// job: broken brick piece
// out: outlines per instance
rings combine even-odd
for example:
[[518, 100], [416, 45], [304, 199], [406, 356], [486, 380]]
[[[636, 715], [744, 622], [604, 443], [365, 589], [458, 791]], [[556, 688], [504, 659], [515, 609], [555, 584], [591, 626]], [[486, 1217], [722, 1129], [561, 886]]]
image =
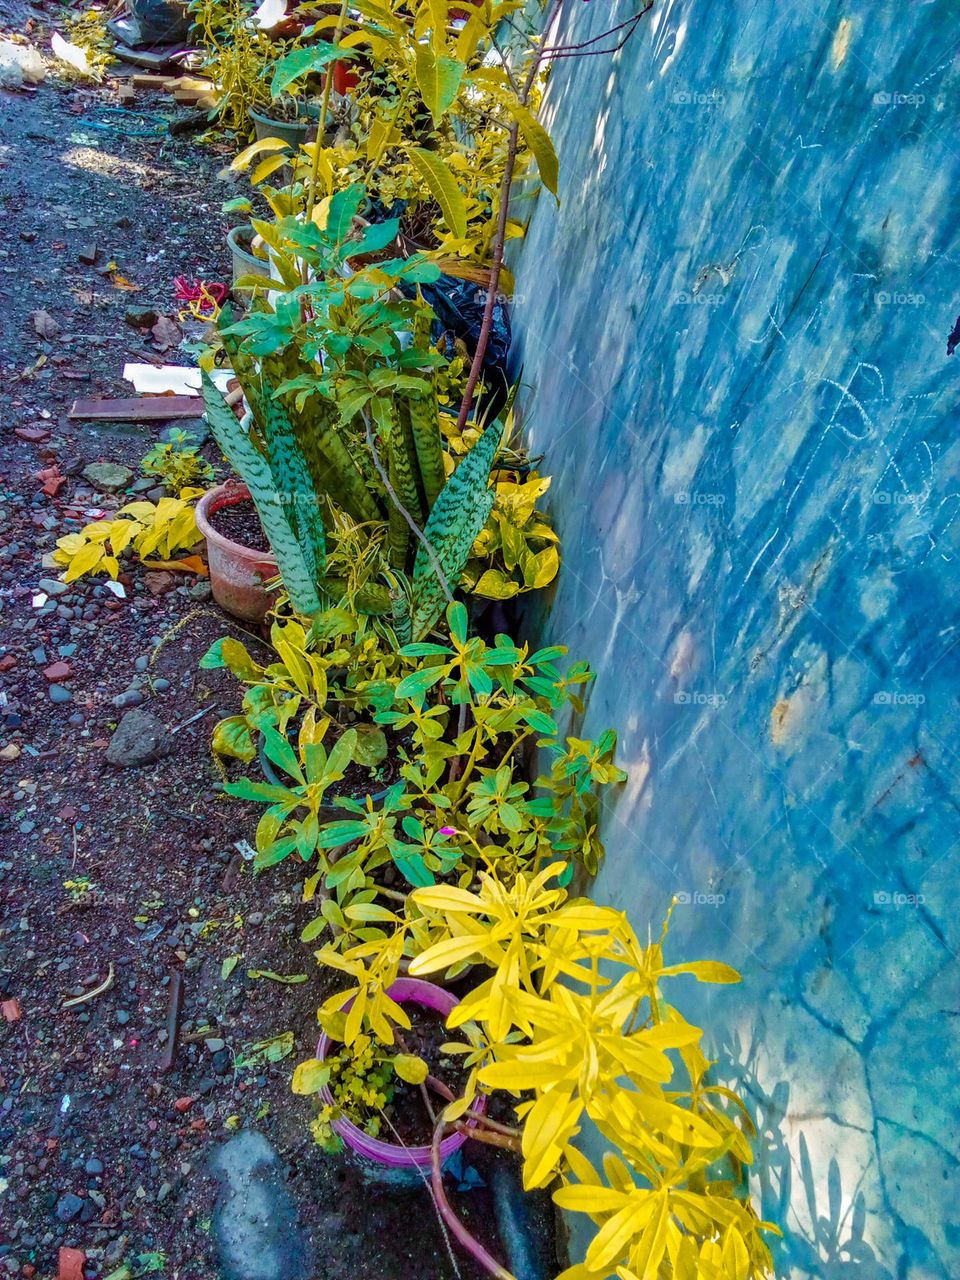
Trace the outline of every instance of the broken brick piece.
[[65, 1247], [61, 1247], [59, 1251], [58, 1270], [58, 1280], [84, 1280], [84, 1264], [86, 1260], [86, 1256], [83, 1250]]
[[47, 680], [52, 683], [56, 683], [66, 679], [72, 674], [72, 667], [68, 662], [60, 660], [53, 663], [44, 669], [44, 675]]
[[192, 1096], [185, 1096], [177, 1099], [174, 1103], [174, 1107], [176, 1111], [182, 1113], [188, 1110], [197, 1099]]
[[0, 672], [5, 672], [10, 670], [16, 666], [17, 660], [16, 656], [8, 653], [0, 657]]
[[50, 432], [42, 428], [26, 426], [14, 428], [14, 434], [21, 439], [29, 442], [38, 443], [45, 441], [49, 439]]
[[21, 1019], [21, 1008], [19, 1000], [15, 998], [0, 1002], [0, 1011], [5, 1021], [12, 1023]]

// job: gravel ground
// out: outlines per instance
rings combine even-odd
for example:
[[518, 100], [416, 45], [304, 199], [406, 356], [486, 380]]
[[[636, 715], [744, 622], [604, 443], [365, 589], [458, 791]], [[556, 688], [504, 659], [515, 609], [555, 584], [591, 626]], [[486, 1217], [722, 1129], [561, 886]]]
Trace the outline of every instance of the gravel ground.
[[[128, 321], [130, 308], [176, 317], [173, 276], [229, 278], [220, 203], [237, 192], [236, 178], [218, 176], [232, 153], [181, 139], [145, 140], [100, 129], [116, 99], [115, 81], [94, 90], [47, 81], [36, 93], [0, 93], [0, 781], [0, 1177], [0, 1274], [48, 1277], [69, 1263], [60, 1247], [84, 1251], [87, 1278], [118, 1269], [196, 1279], [220, 1275], [212, 1229], [217, 1191], [209, 1160], [237, 1130], [257, 1128], [279, 1155], [280, 1180], [292, 1196], [306, 1244], [299, 1276], [435, 1280], [456, 1275], [425, 1189], [387, 1190], [367, 1181], [347, 1160], [317, 1151], [308, 1132], [309, 1104], [288, 1093], [291, 1066], [312, 1052], [323, 982], [298, 933], [313, 913], [301, 903], [296, 868], [281, 868], [255, 882], [234, 844], [253, 835], [254, 813], [220, 794], [208, 747], [211, 725], [239, 701], [224, 673], [198, 671], [197, 660], [216, 637], [239, 629], [207, 601], [207, 583], [181, 574], [128, 573], [122, 600], [90, 578], [61, 591], [47, 557], [57, 538], [86, 522], [85, 512], [120, 505], [130, 494], [102, 492], [82, 475], [89, 463], [120, 464], [133, 474], [164, 424], [76, 423], [66, 414], [76, 396], [132, 394], [120, 377], [125, 360], [188, 360]], [[132, 768], [109, 763], [106, 752], [123, 715], [144, 721], [120, 740], [148, 738], [159, 758]], [[162, 1073], [170, 982], [178, 972], [186, 988], [182, 1040], [173, 1071]], [[250, 1045], [292, 1031], [296, 1048], [284, 1061], [241, 1063]], [[459, 1198], [464, 1215], [495, 1242], [489, 1196], [481, 1189]], [[248, 977], [248, 968], [310, 976], [299, 986]], [[32, 40], [48, 45], [42, 10], [34, 6]], [[170, 113], [170, 99], [143, 97], [137, 106]], [[55, 496], [44, 493], [36, 473], [53, 468]], [[93, 991], [112, 975], [112, 985], [82, 1003], [64, 1004]], [[240, 1276], [261, 1276], [254, 1250]], [[228, 956], [241, 957], [225, 980], [220, 967]], [[458, 1273], [468, 1280], [476, 1274], [461, 1256]]]

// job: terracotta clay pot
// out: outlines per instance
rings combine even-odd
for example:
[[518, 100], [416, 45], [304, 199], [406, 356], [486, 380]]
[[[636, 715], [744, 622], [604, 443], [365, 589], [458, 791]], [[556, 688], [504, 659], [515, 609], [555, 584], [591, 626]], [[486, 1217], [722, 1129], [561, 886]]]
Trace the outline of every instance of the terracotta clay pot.
[[275, 592], [267, 589], [264, 582], [277, 577], [279, 571], [276, 559], [272, 554], [254, 550], [232, 541], [217, 531], [210, 523], [210, 515], [217, 510], [251, 499], [248, 488], [240, 482], [231, 481], [209, 491], [200, 499], [195, 510], [196, 524], [206, 540], [212, 595], [221, 608], [236, 617], [253, 622], [261, 622], [274, 603]]

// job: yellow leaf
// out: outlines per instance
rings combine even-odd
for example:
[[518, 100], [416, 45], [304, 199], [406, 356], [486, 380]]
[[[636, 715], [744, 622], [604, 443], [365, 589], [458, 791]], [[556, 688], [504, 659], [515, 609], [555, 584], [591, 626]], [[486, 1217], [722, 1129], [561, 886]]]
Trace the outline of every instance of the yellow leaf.
[[293, 1073], [292, 1090], [297, 1095], [310, 1095], [316, 1092], [327, 1083], [330, 1075], [330, 1066], [320, 1059], [309, 1059], [297, 1065]]
[[92, 571], [99, 566], [105, 554], [103, 546], [97, 542], [90, 542], [77, 552], [71, 560], [64, 576], [65, 582], [72, 582], [84, 574]]
[[261, 161], [250, 176], [251, 185], [257, 186], [279, 169], [283, 168], [288, 162], [288, 158], [285, 154], [270, 156]]
[[289, 144], [279, 137], [272, 137], [257, 140], [239, 152], [229, 166], [231, 170], [238, 171], [244, 169], [257, 157], [266, 152], [286, 151]]
[[394, 1056], [393, 1061], [394, 1070], [400, 1079], [410, 1084], [419, 1085], [425, 1081], [429, 1071], [427, 1063], [419, 1056], [401, 1053]]

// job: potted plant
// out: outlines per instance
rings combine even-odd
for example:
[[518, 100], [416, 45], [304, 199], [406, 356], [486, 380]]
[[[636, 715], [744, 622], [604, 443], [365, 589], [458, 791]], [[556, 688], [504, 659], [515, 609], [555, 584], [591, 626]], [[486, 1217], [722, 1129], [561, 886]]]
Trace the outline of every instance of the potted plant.
[[278, 564], [263, 533], [261, 523], [247, 486], [235, 480], [229, 481], [206, 492], [197, 504], [195, 514], [197, 528], [206, 540], [207, 556], [213, 599], [228, 613], [249, 622], [260, 623], [266, 617], [276, 597], [277, 587], [269, 585], [278, 579]]
[[[436, 1117], [419, 1087], [435, 1091], [438, 1104], [448, 1102], [451, 1089], [443, 1090], [437, 1066], [424, 1058], [424, 1046], [443, 1036], [431, 1036], [431, 1025], [442, 1033], [444, 1021], [460, 1001], [435, 983], [400, 977], [386, 990], [386, 998], [404, 1014], [407, 1025], [399, 1035], [402, 1045], [381, 1046], [373, 1037], [365, 1037], [359, 1046], [338, 1055], [333, 1041], [325, 1030], [318, 1041], [316, 1061], [327, 1066], [336, 1059], [337, 1069], [326, 1075], [322, 1070], [311, 1079], [326, 1078], [316, 1091], [323, 1110], [313, 1126], [321, 1144], [331, 1148], [326, 1129], [357, 1156], [389, 1170], [428, 1170], [432, 1163], [432, 1138]], [[371, 1101], [350, 1084], [356, 1076], [354, 1064], [359, 1053], [376, 1066], [376, 1082], [383, 1091]], [[469, 1139], [467, 1131], [452, 1131], [440, 1143], [439, 1157], [442, 1164]], [[402, 1140], [402, 1131], [414, 1132], [420, 1128], [424, 1140]], [[486, 1110], [486, 1097], [478, 1096], [476, 1110], [482, 1115]], [[355, 1003], [350, 998], [339, 1012], [347, 1015]], [[337, 1085], [344, 1074], [349, 1082], [346, 1088]], [[388, 1115], [383, 1104], [389, 1105], [394, 1114]], [[311, 1073], [301, 1070], [300, 1081]]]

